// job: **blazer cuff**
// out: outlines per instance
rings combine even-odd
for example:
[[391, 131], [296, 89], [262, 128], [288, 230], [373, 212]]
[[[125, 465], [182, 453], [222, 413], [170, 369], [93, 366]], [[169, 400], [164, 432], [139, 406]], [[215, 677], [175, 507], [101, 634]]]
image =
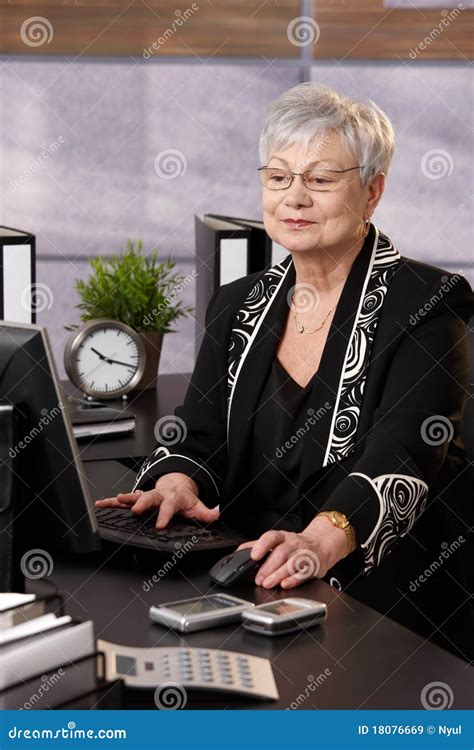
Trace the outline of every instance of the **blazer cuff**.
[[182, 454], [174, 454], [167, 448], [159, 447], [143, 464], [138, 474], [132, 492], [138, 489], [147, 490], [154, 488], [157, 479], [162, 475], [173, 472], [179, 472], [185, 474], [197, 482], [199, 489], [199, 499], [209, 507], [212, 508], [219, 504], [220, 495], [218, 486], [210, 471], [196, 460]]
[[426, 506], [428, 495], [428, 484], [414, 476], [388, 473], [372, 478], [361, 472], [353, 472], [340, 483], [322, 509], [339, 510], [345, 514], [355, 529], [357, 545], [362, 551], [364, 559], [364, 574], [368, 574], [373, 568], [378, 567], [385, 557], [390, 554], [394, 545], [409, 532]]
[[334, 510], [344, 513], [354, 529], [356, 536], [357, 547], [367, 540], [377, 522], [379, 514], [379, 501], [377, 493], [371, 483], [359, 475], [349, 474], [343, 481], [338, 484], [319, 511]]

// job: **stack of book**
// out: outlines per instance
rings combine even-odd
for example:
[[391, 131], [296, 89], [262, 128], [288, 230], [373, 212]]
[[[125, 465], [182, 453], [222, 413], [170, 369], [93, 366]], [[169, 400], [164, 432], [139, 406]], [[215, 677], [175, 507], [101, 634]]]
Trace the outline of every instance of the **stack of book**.
[[[81, 696], [94, 694], [98, 687], [98, 671], [93, 622], [89, 620], [84, 622], [63, 614], [63, 606], [60, 594], [40, 598], [32, 594], [0, 593], [0, 709], [45, 709], [65, 706], [78, 701]], [[48, 611], [55, 600], [55, 611]]]
[[123, 435], [134, 431], [136, 426], [135, 421], [135, 415], [129, 412], [126, 406], [119, 408], [113, 407], [97, 401], [89, 401], [69, 398], [67, 402], [67, 409], [73, 428], [73, 433], [76, 439], [85, 439], [93, 437]]

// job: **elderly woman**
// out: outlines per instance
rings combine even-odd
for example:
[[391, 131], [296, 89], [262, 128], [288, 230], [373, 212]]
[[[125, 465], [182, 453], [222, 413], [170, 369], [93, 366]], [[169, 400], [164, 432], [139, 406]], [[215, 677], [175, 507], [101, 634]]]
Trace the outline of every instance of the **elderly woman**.
[[135, 513], [158, 507], [157, 528], [165, 527], [176, 513], [206, 524], [220, 517], [247, 535], [255, 560], [270, 553], [256, 575], [256, 585], [292, 589], [311, 577], [322, 578], [428, 637], [437, 633], [438, 642], [467, 658], [473, 622], [463, 545], [469, 534], [472, 494], [460, 431], [468, 383], [467, 323], [473, 310], [472, 290], [463, 277], [400, 255], [390, 239], [370, 221], [383, 193], [394, 148], [394, 132], [386, 115], [371, 101], [360, 103], [318, 84], [302, 83], [282, 95], [268, 109], [260, 143], [264, 225], [269, 236], [290, 252], [284, 261], [219, 288], [208, 304], [205, 334], [185, 400], [174, 412], [185, 426], [183, 441], [171, 446], [159, 445], [142, 467], [133, 492], [99, 502], [100, 506], [131, 507]]

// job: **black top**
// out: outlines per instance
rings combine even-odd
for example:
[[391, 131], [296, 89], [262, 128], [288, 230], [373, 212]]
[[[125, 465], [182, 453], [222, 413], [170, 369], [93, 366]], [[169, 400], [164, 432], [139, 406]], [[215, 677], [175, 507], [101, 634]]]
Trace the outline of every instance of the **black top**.
[[[436, 627], [457, 645], [462, 632], [463, 652], [473, 656], [474, 605], [465, 595], [474, 587], [471, 543], [463, 543], [426, 582], [414, 587], [413, 581], [437, 559], [442, 551], [474, 524], [474, 505], [471, 501], [474, 469], [463, 450], [461, 427], [469, 382], [468, 324], [474, 308], [474, 294], [463, 276], [399, 255], [388, 237], [373, 226], [352, 265], [338, 302], [311, 393], [310, 405], [315, 411], [300, 454], [300, 511], [306, 527], [319, 509], [335, 509], [347, 515], [355, 530], [359, 548], [334, 565], [324, 576], [338, 586], [381, 611], [393, 614], [403, 593], [401, 623], [421, 632]], [[218, 287], [206, 310], [206, 329], [183, 405], [174, 409], [181, 439], [164, 442], [144, 461], [136, 480], [135, 489], [168, 472], [185, 472], [203, 486], [203, 502], [210, 507], [219, 506], [224, 522], [254, 539], [258, 529], [250, 524], [257, 511], [250, 491], [253, 432], [258, 403], [275, 359], [275, 340], [279, 337], [288, 314], [288, 298], [297, 281], [291, 253], [282, 262]], [[265, 487], [261, 502], [270, 494], [273, 503], [281, 500], [281, 485], [275, 493]], [[272, 410], [272, 431], [282, 411]]]
[[300, 386], [287, 372], [275, 355], [269, 376], [262, 392], [255, 416], [251, 458], [251, 481], [248, 490], [252, 497], [251, 507], [255, 514], [254, 522], [258, 531], [258, 535], [273, 528], [278, 528], [290, 531], [301, 531], [304, 525], [302, 520], [297, 496], [298, 492], [301, 454], [305, 436], [311, 425], [310, 414], [307, 406], [313, 379], [304, 387]]

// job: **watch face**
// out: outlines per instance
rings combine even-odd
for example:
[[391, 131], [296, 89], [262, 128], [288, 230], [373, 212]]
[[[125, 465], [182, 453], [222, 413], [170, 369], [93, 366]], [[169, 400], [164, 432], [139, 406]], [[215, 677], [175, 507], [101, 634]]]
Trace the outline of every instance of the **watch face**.
[[347, 519], [343, 513], [337, 511], [333, 511], [331, 515], [334, 521], [337, 525], [342, 527], [348, 524], [348, 523]]
[[141, 348], [141, 339], [137, 341], [138, 335], [127, 327], [111, 322], [95, 323], [89, 327], [86, 327], [76, 339], [69, 354], [69, 360], [67, 368], [71, 380], [87, 394], [99, 397], [109, 397], [122, 394], [132, 389], [141, 375], [144, 366]]

